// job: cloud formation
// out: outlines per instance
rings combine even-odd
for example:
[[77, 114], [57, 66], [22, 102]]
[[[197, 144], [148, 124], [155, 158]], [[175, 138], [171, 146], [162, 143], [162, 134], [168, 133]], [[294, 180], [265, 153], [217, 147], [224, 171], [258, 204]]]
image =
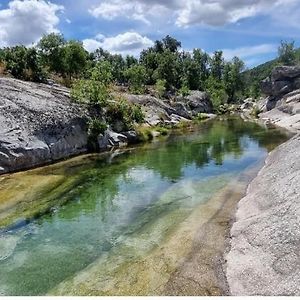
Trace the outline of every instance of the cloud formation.
[[153, 41], [145, 36], [143, 36], [136, 32], [127, 32], [111, 37], [106, 37], [102, 34], [98, 34], [95, 38], [91, 39], [87, 39], [83, 40], [83, 45], [87, 51], [91, 52], [95, 50], [100, 47], [112, 53], [115, 53], [125, 55], [129, 54], [134, 55], [138, 55], [142, 49], [148, 48], [153, 45]]
[[24, 1], [18, 0], [14, 0], [8, 3], [8, 8], [0, 10], [0, 46], [13, 46], [18, 44], [29, 45], [39, 40], [43, 34], [54, 32], [58, 31], [56, 27], [59, 22], [59, 18], [57, 14], [63, 10], [63, 6], [44, 1], [45, 0], [28, 0]]
[[265, 54], [275, 53], [277, 52], [277, 48], [278, 46], [274, 44], [260, 44], [262, 45], [257, 45], [245, 47], [240, 47], [233, 49], [222, 49], [224, 57], [226, 60], [230, 60], [235, 56], [236, 56], [242, 59], [248, 67], [250, 67], [254, 65], [260, 61], [260, 56], [261, 56]]
[[214, 26], [222, 26], [228, 23], [234, 23], [244, 18], [251, 17], [262, 14], [267, 15], [277, 15], [281, 8], [292, 11], [300, 5], [300, 0], [250, 0], [246, 1], [234, 0], [184, 0], [186, 1], [172, 0], [161, 1], [155, 0], [130, 0], [126, 1], [120, 0], [105, 0], [88, 10], [95, 17], [111, 20], [120, 17], [126, 17], [130, 19], [140, 20], [151, 25], [151, 19], [158, 16], [164, 16], [163, 20], [170, 19], [175, 20], [175, 24], [180, 27], [188, 27], [192, 25], [202, 24]]

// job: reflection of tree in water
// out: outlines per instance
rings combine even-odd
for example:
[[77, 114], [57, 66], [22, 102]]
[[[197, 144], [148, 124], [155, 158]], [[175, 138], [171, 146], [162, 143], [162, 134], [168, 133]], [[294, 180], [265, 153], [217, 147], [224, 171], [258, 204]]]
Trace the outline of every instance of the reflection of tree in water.
[[259, 146], [267, 148], [268, 151], [272, 146], [277, 145], [285, 139], [285, 135], [276, 130], [271, 131], [271, 132], [255, 123], [251, 122], [246, 122], [238, 118], [231, 118], [222, 121], [218, 120], [214, 120], [202, 126], [199, 132], [195, 132], [188, 136], [172, 136], [170, 143], [165, 144], [159, 149], [155, 151], [147, 153], [147, 158], [143, 158], [144, 163], [148, 168], [152, 168], [159, 172], [161, 176], [173, 180], [179, 179], [182, 175], [183, 167], [194, 164], [199, 168], [213, 161], [216, 165], [222, 165], [226, 155], [233, 155], [236, 159], [242, 155], [247, 144], [245, 142], [247, 137], [252, 140], [258, 142]]
[[[246, 122], [238, 118], [230, 118], [225, 120], [214, 120], [201, 125], [200, 130], [186, 135], [172, 135], [166, 143], [162, 143], [154, 150], [137, 149], [133, 154], [126, 153], [116, 157], [109, 163], [107, 157], [92, 158], [89, 162], [75, 164], [65, 168], [62, 172], [68, 176], [74, 176], [73, 185], [70, 186], [63, 196], [74, 202], [72, 209], [68, 209], [63, 217], [72, 219], [78, 214], [91, 212], [95, 211], [97, 206], [100, 213], [99, 217], [104, 221], [107, 213], [114, 210], [114, 199], [119, 191], [119, 186], [120, 182], [128, 182], [128, 175], [131, 168], [143, 167], [149, 170], [153, 170], [163, 178], [170, 180], [177, 180], [181, 178], [185, 167], [192, 165], [201, 168], [208, 164], [213, 162], [217, 165], [222, 165], [226, 155], [231, 155], [238, 159], [242, 155], [247, 145], [247, 138], [258, 143], [259, 147], [265, 147], [268, 151], [287, 137], [278, 130], [268, 130], [255, 123], [250, 122]], [[75, 200], [80, 199], [77, 205]]]

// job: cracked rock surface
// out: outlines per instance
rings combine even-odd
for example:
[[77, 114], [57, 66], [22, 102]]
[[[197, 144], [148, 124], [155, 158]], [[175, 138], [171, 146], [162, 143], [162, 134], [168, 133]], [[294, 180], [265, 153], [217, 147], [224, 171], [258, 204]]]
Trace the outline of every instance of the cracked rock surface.
[[86, 122], [84, 116], [87, 112], [82, 108], [70, 101], [68, 89], [62, 87], [26, 82], [10, 78], [0, 78], [0, 174], [33, 167], [85, 152], [87, 144]]

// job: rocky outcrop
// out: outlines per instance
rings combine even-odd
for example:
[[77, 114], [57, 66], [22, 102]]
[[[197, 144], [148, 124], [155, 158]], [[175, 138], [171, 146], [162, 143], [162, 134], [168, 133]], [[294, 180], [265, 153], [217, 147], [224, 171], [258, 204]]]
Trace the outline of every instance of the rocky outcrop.
[[300, 162], [299, 158], [300, 148], [300, 139], [299, 135], [277, 148], [268, 158], [265, 166], [248, 188], [247, 196], [240, 201], [236, 215], [236, 221], [231, 230], [231, 249], [227, 257], [227, 278], [231, 295], [300, 295], [300, 191], [299, 187], [300, 177]]
[[0, 120], [0, 174], [30, 168], [81, 153], [86, 152], [87, 142], [86, 119], [87, 112], [84, 108], [72, 103], [69, 98], [69, 90], [62, 87], [31, 83], [9, 78], [0, 78], [0, 107], [1, 111]]
[[272, 72], [271, 76], [262, 81], [261, 86], [262, 92], [268, 96], [275, 97], [281, 96], [290, 92], [296, 89], [300, 89], [300, 66], [277, 66]]
[[300, 296], [300, 191], [299, 187], [300, 177], [300, 90], [298, 84], [300, 76], [300, 67], [277, 67], [272, 73], [271, 77], [263, 82], [264, 92], [269, 95], [267, 99], [261, 100], [256, 104], [263, 112], [258, 116], [266, 123], [272, 123], [298, 133], [295, 137], [273, 151], [266, 160], [265, 166], [249, 186], [245, 197], [239, 202], [235, 223], [231, 230], [230, 250], [226, 257], [227, 261], [227, 278], [231, 295], [295, 295]]
[[[26, 169], [49, 163], [61, 159], [87, 152], [88, 144], [87, 124], [88, 118], [95, 114], [92, 109], [88, 110], [85, 106], [71, 102], [68, 89], [57, 85], [48, 85], [22, 81], [10, 78], [0, 78], [0, 174]], [[186, 121], [200, 112], [212, 112], [212, 106], [206, 93], [192, 92], [182, 103], [177, 101], [169, 102], [158, 99], [149, 95], [137, 95], [121, 94], [130, 102], [141, 105], [143, 111], [145, 115], [145, 121], [149, 126], [164, 125], [174, 125], [181, 121]], [[102, 151], [124, 146], [138, 141], [137, 134], [133, 132], [123, 132], [123, 125], [120, 121], [115, 120], [108, 131], [98, 137], [99, 150]]]
[[270, 122], [279, 126], [288, 128], [289, 130], [296, 131], [300, 129], [300, 66], [281, 66], [275, 68], [272, 72], [271, 76], [262, 82], [262, 91], [267, 95], [268, 95], [260, 109], [263, 113], [259, 117], [266, 122]]
[[174, 122], [174, 120], [183, 120], [190, 119], [196, 116], [200, 113], [213, 113], [213, 107], [209, 97], [207, 93], [198, 91], [191, 91], [190, 95], [185, 97], [178, 97], [171, 101], [164, 101], [149, 95], [139, 95], [123, 94], [122, 96], [126, 98], [130, 102], [141, 105], [145, 116], [145, 121], [151, 126], [155, 126], [159, 124], [169, 124]]

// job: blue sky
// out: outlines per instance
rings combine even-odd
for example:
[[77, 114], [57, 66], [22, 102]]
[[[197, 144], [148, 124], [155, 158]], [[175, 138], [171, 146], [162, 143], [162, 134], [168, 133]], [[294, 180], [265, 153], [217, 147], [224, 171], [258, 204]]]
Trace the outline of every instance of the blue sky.
[[168, 33], [181, 41], [183, 49], [188, 50], [195, 48], [200, 48], [210, 53], [216, 50], [223, 50], [225, 58], [229, 59], [236, 55], [242, 58], [249, 68], [275, 57], [280, 40], [294, 40], [299, 47], [300, 33], [300, 0], [171, 0], [75, 0], [0, 0], [0, 47], [21, 44], [29, 45], [36, 42], [44, 34], [52, 32], [61, 32], [69, 39], [77, 39], [82, 41], [87, 50], [91, 51], [100, 46], [114, 53], [129, 54], [137, 55], [141, 49], [151, 46], [154, 40], [163, 38]]

